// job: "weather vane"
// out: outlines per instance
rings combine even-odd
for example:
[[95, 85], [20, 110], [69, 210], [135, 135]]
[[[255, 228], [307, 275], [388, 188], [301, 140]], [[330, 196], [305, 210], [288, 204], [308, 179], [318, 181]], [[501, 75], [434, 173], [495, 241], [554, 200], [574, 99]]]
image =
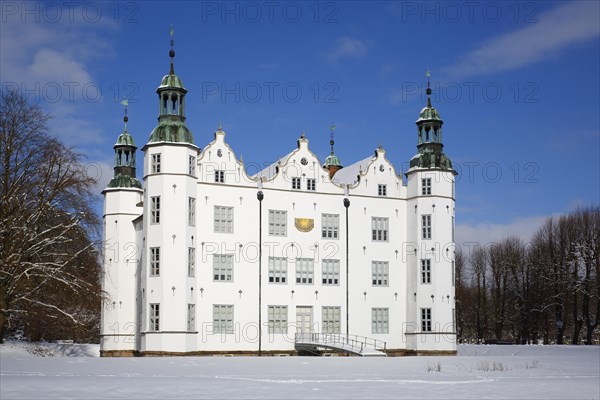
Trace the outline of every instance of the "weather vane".
[[174, 46], [174, 31], [172, 23], [170, 26], [170, 32], [169, 30], [170, 38], [170, 44], [172, 50]]

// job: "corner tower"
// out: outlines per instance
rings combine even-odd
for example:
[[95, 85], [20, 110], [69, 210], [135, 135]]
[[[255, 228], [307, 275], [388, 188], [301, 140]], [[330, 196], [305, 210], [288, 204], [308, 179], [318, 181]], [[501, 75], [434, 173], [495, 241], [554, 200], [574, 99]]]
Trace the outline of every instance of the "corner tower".
[[194, 145], [193, 137], [185, 122], [185, 97], [187, 93], [180, 78], [174, 72], [174, 49], [173, 28], [170, 33], [170, 72], [163, 77], [157, 90], [159, 105], [158, 123], [151, 133], [148, 141], [144, 147], [144, 212], [142, 248], [143, 257], [141, 273], [142, 312], [141, 319], [141, 353], [151, 354], [159, 352], [178, 353], [196, 351], [195, 328], [195, 284], [196, 249], [198, 241], [196, 227], [197, 165], [198, 147]]
[[[127, 128], [128, 116], [125, 108], [124, 130], [119, 136], [114, 146], [115, 156], [114, 176], [103, 191], [104, 199], [103, 222], [105, 245], [102, 279], [102, 287], [107, 296], [102, 306], [101, 345], [101, 356], [133, 355], [139, 350], [136, 345], [139, 333], [137, 288], [136, 283], [138, 279], [140, 251], [136, 246], [136, 232], [134, 221], [142, 212], [140, 205], [143, 191], [141, 183], [136, 177], [136, 146]], [[122, 102], [127, 107], [127, 101]]]
[[454, 282], [454, 234], [455, 196], [454, 192], [456, 172], [452, 168], [451, 160], [443, 153], [442, 132], [443, 121], [438, 112], [431, 104], [431, 90], [427, 71], [427, 104], [420, 112], [416, 122], [418, 135], [417, 146], [417, 154], [410, 160], [410, 167], [406, 174], [408, 199], [407, 234], [408, 241], [414, 248], [409, 250], [407, 256], [407, 348], [418, 353], [423, 350], [456, 353]]

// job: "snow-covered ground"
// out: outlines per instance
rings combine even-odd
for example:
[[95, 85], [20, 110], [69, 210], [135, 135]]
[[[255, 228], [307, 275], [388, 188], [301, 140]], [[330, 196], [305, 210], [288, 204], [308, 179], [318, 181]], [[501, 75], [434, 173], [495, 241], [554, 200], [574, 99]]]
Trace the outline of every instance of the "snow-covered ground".
[[0, 346], [0, 399], [100, 399], [125, 398], [129, 399], [261, 398], [307, 399], [316, 398], [343, 398], [478, 399], [600, 399], [600, 347], [567, 346], [459, 346], [459, 355], [455, 357], [405, 357], [391, 358], [327, 357], [263, 357], [98, 358], [98, 345], [64, 345], [8, 343]]

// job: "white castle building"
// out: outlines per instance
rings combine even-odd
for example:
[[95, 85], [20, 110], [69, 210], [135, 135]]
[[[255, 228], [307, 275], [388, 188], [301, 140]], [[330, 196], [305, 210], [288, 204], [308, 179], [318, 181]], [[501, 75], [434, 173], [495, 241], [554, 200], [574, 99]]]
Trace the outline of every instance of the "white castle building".
[[141, 180], [136, 179], [136, 146], [126, 127], [115, 144], [114, 177], [103, 192], [105, 249], [103, 283], [106, 299], [102, 308], [101, 349], [102, 356], [155, 355], [218, 355], [241, 354], [270, 355], [334, 352], [364, 355], [455, 354], [454, 239], [455, 194], [454, 189], [455, 171], [442, 150], [442, 120], [430, 100], [431, 89], [427, 88], [427, 103], [417, 119], [417, 154], [411, 159], [405, 182], [386, 157], [386, 151], [379, 146], [372, 155], [343, 168], [331, 144], [331, 153], [322, 164], [310, 150], [308, 140], [303, 133], [290, 153], [262, 171], [249, 177], [243, 162], [226, 142], [226, 133], [219, 127], [212, 142], [199, 148], [185, 122], [186, 90], [174, 70], [172, 48], [170, 70], [157, 89], [159, 105], [158, 124], [142, 149], [144, 159]]

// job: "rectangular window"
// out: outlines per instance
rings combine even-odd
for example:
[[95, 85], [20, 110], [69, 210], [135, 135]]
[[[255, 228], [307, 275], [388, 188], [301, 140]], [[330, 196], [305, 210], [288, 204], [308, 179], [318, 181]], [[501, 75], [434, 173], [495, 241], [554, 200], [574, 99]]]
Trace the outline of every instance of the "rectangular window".
[[161, 171], [161, 153], [151, 154], [151, 173], [160, 173]]
[[187, 330], [188, 332], [192, 332], [196, 330], [195, 325], [195, 304], [188, 304], [187, 307]]
[[215, 173], [215, 182], [218, 183], [223, 183], [225, 182], [225, 178], [224, 171], [220, 170], [216, 170]]
[[233, 233], [233, 207], [214, 206], [214, 231], [218, 233]]
[[269, 283], [281, 283], [285, 284], [287, 281], [287, 258], [283, 257], [269, 257]]
[[153, 247], [151, 248], [150, 249], [150, 276], [159, 276], [160, 274], [160, 248], [158, 247]]
[[322, 329], [323, 333], [330, 334], [341, 334], [341, 307], [326, 306], [322, 306]]
[[295, 190], [300, 190], [301, 188], [301, 178], [299, 177], [293, 177], [292, 180], [292, 189]]
[[154, 196], [152, 197], [151, 198], [151, 222], [152, 224], [156, 224], [160, 223], [160, 196]]
[[191, 226], [195, 226], [195, 217], [196, 203], [196, 199], [192, 197], [188, 197], [188, 225]]
[[269, 210], [269, 235], [274, 236], [287, 236], [287, 211], [273, 210]]
[[233, 282], [233, 255], [215, 254], [213, 256], [213, 275], [214, 281], [218, 281]]
[[268, 325], [270, 334], [287, 334], [288, 318], [288, 307], [281, 305], [277, 305], [273, 306], [268, 306]]
[[338, 239], [339, 223], [339, 214], [322, 214], [322, 239]]
[[213, 307], [213, 333], [234, 333], [233, 312], [234, 312], [233, 305], [219, 305], [215, 304]]
[[324, 259], [322, 262], [322, 285], [339, 285], [340, 267], [340, 260], [332, 260]]
[[296, 284], [313, 284], [314, 268], [314, 259], [298, 258], [296, 260]]
[[421, 328], [422, 332], [431, 332], [432, 330], [431, 308], [421, 308]]
[[389, 313], [388, 308], [372, 308], [372, 333], [377, 334], [384, 334], [389, 332]]
[[383, 184], [379, 184], [378, 187], [378, 196], [387, 196], [387, 185]]
[[389, 225], [387, 217], [372, 217], [372, 241], [383, 241], [388, 242], [388, 225]]
[[423, 178], [422, 181], [422, 195], [431, 195], [431, 178]]
[[310, 178], [308, 178], [307, 181], [307, 190], [310, 191], [315, 191], [316, 189], [316, 179]]
[[193, 247], [189, 247], [188, 250], [188, 277], [194, 277], [195, 275], [195, 248]]
[[196, 164], [196, 157], [192, 156], [189, 156], [188, 163], [188, 174], [194, 176], [196, 176], [195, 170]]
[[432, 235], [431, 220], [431, 215], [422, 215], [422, 239], [431, 239]]
[[426, 284], [432, 283], [431, 282], [431, 260], [429, 259], [421, 259], [421, 283]]
[[160, 330], [160, 304], [158, 303], [152, 303], [148, 306], [150, 306], [149, 313], [149, 330], [155, 332]]
[[389, 286], [389, 263], [386, 261], [372, 261], [372, 286]]

